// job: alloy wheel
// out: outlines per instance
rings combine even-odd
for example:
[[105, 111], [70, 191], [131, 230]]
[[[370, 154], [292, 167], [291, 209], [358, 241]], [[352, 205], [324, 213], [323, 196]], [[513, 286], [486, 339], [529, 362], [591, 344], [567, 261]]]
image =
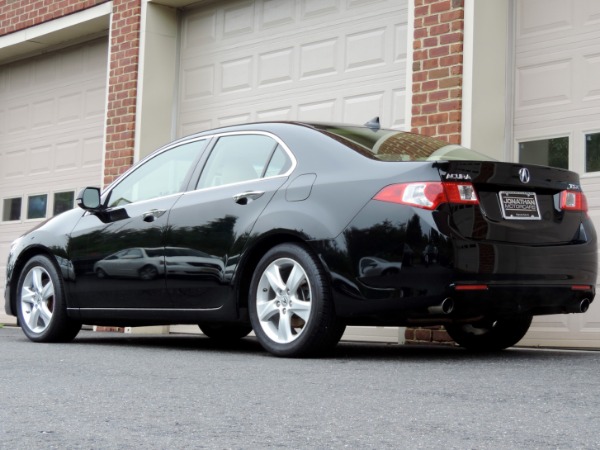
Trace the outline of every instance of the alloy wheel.
[[25, 326], [35, 333], [42, 333], [47, 329], [50, 324], [54, 310], [55, 290], [52, 280], [48, 272], [43, 267], [35, 266], [25, 276], [20, 295], [21, 308]]
[[271, 340], [279, 344], [289, 344], [298, 338], [304, 330], [309, 320], [312, 306], [312, 296], [311, 287], [306, 272], [299, 263], [290, 258], [280, 258], [269, 264], [262, 274], [258, 286], [256, 306], [261, 328]]

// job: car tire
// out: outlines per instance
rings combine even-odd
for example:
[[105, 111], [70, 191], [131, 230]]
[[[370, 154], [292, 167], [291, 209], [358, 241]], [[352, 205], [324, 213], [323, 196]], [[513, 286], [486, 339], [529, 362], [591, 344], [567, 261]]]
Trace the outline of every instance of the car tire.
[[157, 268], [151, 265], [146, 265], [141, 268], [138, 273], [141, 280], [152, 280], [158, 277], [159, 274]]
[[211, 323], [203, 323], [198, 325], [203, 334], [210, 338], [218, 341], [227, 342], [236, 341], [245, 337], [252, 331], [252, 327], [250, 325], [242, 324], [233, 324]]
[[249, 313], [253, 329], [261, 345], [268, 351], [276, 356], [297, 357], [317, 356], [331, 350], [338, 342], [344, 332], [345, 326], [336, 315], [328, 279], [318, 259], [306, 248], [298, 244], [286, 243], [275, 246], [266, 253], [259, 262], [254, 272], [250, 288], [249, 301]]
[[103, 269], [99, 268], [96, 270], [96, 274], [99, 279], [103, 279], [107, 277], [107, 275], [105, 271]]
[[532, 316], [528, 315], [494, 320], [489, 319], [469, 324], [446, 324], [445, 327], [450, 337], [460, 346], [473, 351], [499, 351], [512, 346], [519, 342], [526, 334], [532, 322]]
[[67, 314], [66, 303], [62, 278], [53, 262], [47, 256], [37, 255], [30, 259], [25, 265], [20, 275], [17, 287], [17, 313], [20, 325], [24, 333], [30, 340], [38, 342], [68, 342], [74, 339], [81, 328], [82, 324], [69, 318]]

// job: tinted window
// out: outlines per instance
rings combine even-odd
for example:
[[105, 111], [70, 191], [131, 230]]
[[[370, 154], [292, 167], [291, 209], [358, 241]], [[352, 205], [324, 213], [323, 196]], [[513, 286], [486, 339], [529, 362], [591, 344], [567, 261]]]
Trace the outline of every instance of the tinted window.
[[519, 162], [523, 163], [550, 166], [559, 168], [568, 169], [569, 157], [569, 137], [557, 137], [559, 138], [543, 139], [534, 141], [522, 142], [519, 145]]
[[263, 177], [268, 177], [275, 176], [283, 174], [289, 170], [292, 164], [292, 162], [285, 152], [281, 146], [277, 146], [273, 154], [266, 170]]
[[586, 172], [591, 172], [600, 171], [600, 133], [594, 133], [585, 135], [586, 147]]
[[206, 146], [206, 140], [184, 144], [164, 152], [147, 161], [132, 172], [113, 189], [109, 196], [108, 206], [112, 207], [169, 195], [182, 192], [184, 188], [183, 183], [195, 160]]
[[21, 219], [21, 207], [22, 201], [21, 197], [12, 198], [4, 199], [3, 204], [2, 221], [12, 221]]
[[444, 160], [492, 160], [494, 159], [470, 149], [428, 137], [415, 134], [386, 129], [375, 130], [365, 127], [342, 127], [323, 125], [315, 125], [315, 128], [349, 148], [369, 158], [387, 161], [421, 161]]
[[[285, 166], [285, 161], [281, 161], [281, 155], [276, 158], [278, 145], [274, 139], [268, 136], [260, 135], [237, 135], [220, 137], [209, 157], [196, 187], [203, 188], [235, 183], [260, 178], [267, 172], [267, 166], [271, 167], [270, 162], [274, 165], [271, 171], [279, 174], [283, 166]], [[284, 151], [280, 149], [283, 154], [284, 159], [287, 158]]]
[[39, 195], [28, 196], [27, 214], [27, 219], [34, 219], [43, 218], [46, 216], [47, 204], [47, 194], [43, 194]]
[[62, 192], [54, 194], [54, 198], [53, 215], [57, 215], [68, 210], [72, 209], [74, 204], [74, 194], [73, 190], [68, 192]]

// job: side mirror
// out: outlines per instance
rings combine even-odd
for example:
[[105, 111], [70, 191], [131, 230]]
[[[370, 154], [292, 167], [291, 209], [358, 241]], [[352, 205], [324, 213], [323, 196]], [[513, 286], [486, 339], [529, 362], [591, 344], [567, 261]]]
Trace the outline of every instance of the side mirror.
[[88, 211], [98, 211], [100, 208], [100, 201], [101, 203], [100, 194], [100, 189], [96, 187], [86, 187], [80, 191], [76, 199], [77, 205], [81, 208]]

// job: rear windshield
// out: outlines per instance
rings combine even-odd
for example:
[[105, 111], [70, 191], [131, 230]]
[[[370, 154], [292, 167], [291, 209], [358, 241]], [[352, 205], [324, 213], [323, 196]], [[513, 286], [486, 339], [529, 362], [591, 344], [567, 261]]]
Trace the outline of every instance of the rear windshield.
[[323, 125], [313, 125], [316, 129], [367, 157], [384, 161], [429, 161], [444, 160], [495, 161], [490, 157], [459, 145], [451, 144], [432, 138], [415, 134], [386, 129], [375, 130], [365, 127], [347, 127]]

